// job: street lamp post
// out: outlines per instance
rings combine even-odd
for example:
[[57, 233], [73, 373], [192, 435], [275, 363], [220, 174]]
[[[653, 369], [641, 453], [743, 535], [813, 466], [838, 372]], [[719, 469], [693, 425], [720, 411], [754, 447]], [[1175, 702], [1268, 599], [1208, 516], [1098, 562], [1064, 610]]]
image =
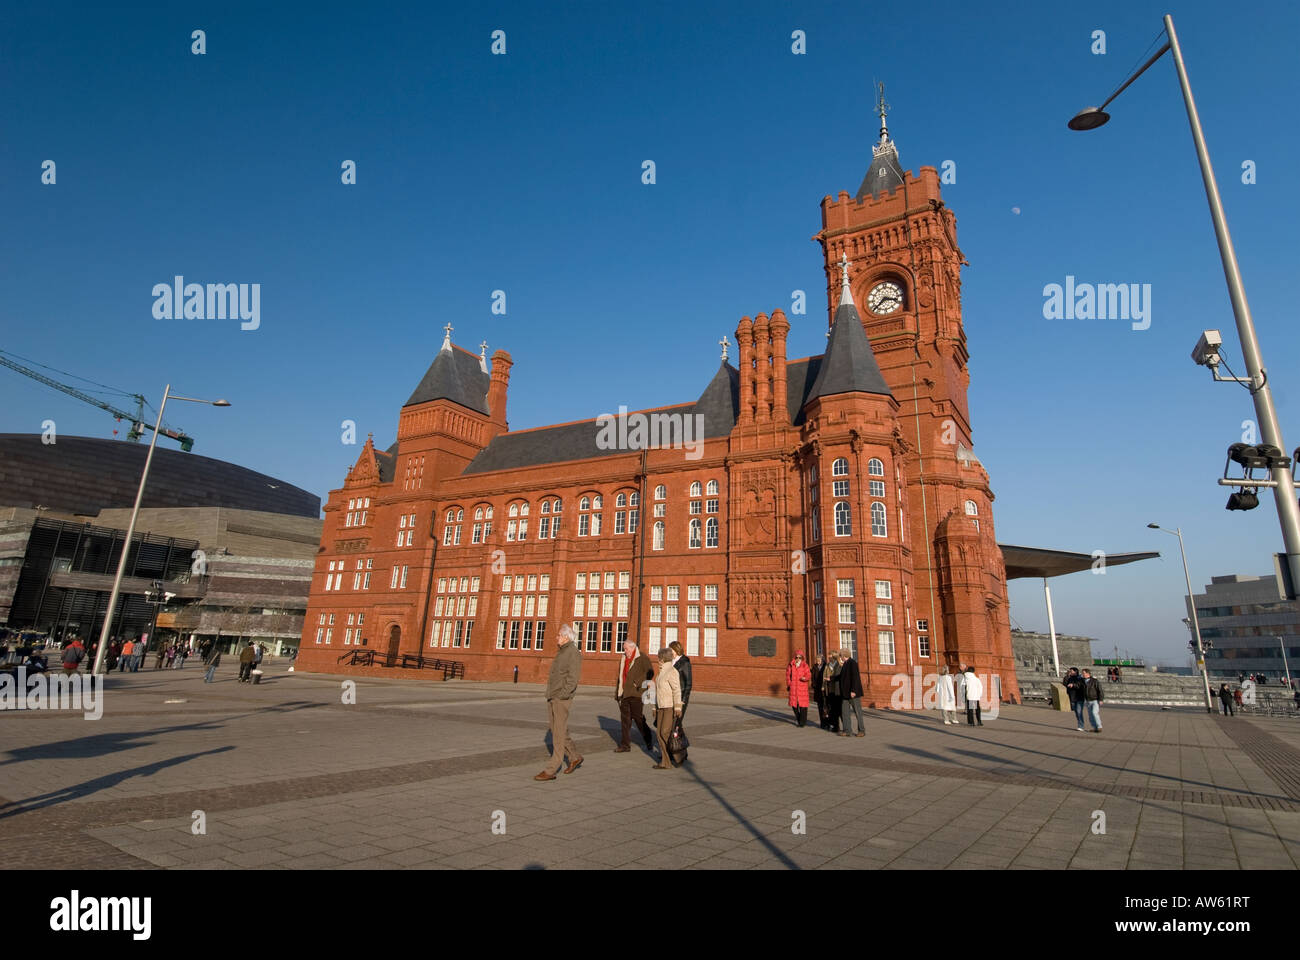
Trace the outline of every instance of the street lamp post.
[[1284, 638], [1280, 636], [1276, 637], [1279, 642], [1281, 652], [1284, 666], [1284, 672], [1288, 689], [1290, 689], [1291, 684], [1291, 680], [1289, 672], [1289, 667], [1286, 652]]
[[158, 414], [157, 422], [146, 457], [131, 516], [125, 536], [122, 550], [107, 608], [94, 662], [91, 669], [91, 673], [101, 673], [111, 633], [114, 609], [119, 595], [134, 532], [157, 439], [162, 429], [163, 415], [167, 401], [171, 399], [210, 404], [221, 407], [231, 406], [226, 400], [209, 401], [170, 394], [170, 383], [165, 387], [164, 396]]
[[1149, 528], [1159, 530], [1178, 537], [1188, 594], [1188, 599], [1191, 612], [1193, 631], [1195, 639], [1197, 658], [1203, 677], [1206, 706], [1207, 712], [1213, 713], [1212, 699], [1205, 660], [1204, 649], [1188, 568], [1181, 528], [1176, 528], [1176, 531], [1169, 531], [1154, 523], [1148, 523]]
[[[1248, 375], [1246, 379], [1251, 392], [1263, 442], [1281, 450], [1285, 448], [1245, 291], [1202, 129], [1172, 18], [1167, 14], [1163, 19], [1167, 42], [1099, 107], [1087, 107], [1068, 122], [1073, 130], [1090, 130], [1102, 125], [1110, 118], [1104, 109], [1167, 51], [1172, 52], [1204, 184]], [[1292, 583], [1300, 587], [1300, 509], [1290, 469], [1278, 463], [1270, 466], [1274, 495]]]

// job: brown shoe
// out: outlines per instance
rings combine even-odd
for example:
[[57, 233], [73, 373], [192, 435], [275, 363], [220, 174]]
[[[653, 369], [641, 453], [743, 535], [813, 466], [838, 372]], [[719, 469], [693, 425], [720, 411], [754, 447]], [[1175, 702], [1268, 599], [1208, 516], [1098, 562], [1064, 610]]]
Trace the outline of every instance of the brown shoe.
[[668, 765], [660, 763], [652, 765], [652, 769], [661, 770], [672, 769]]
[[847, 732], [840, 732], [837, 736], [844, 737], [848, 737], [851, 735]]
[[630, 746], [619, 746], [613, 751], [617, 753], [630, 752]]
[[542, 771], [534, 777], [535, 780], [540, 781], [549, 781], [557, 779], [557, 775], [546, 771]]
[[854, 735], [857, 737], [865, 737], [865, 732], [859, 732]]
[[584, 758], [580, 757], [578, 759], [572, 762], [565, 768], [564, 773], [569, 774], [575, 771], [583, 762]]

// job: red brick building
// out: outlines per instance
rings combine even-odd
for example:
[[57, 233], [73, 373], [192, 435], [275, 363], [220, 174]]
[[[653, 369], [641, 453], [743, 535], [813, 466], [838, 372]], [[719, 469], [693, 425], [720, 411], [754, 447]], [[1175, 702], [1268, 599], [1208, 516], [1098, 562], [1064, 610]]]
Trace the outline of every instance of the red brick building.
[[852, 647], [860, 664], [869, 704], [889, 705], [893, 677], [965, 661], [1015, 691], [1004, 564], [995, 540], [989, 478], [972, 453], [966, 342], [960, 300], [961, 251], [935, 168], [903, 174], [882, 117], [881, 137], [858, 195], [823, 199], [820, 242], [827, 279], [829, 334], [823, 356], [786, 358], [789, 321], [782, 310], [741, 319], [735, 332], [739, 364], [723, 363], [695, 402], [512, 433], [506, 415], [511, 355], [475, 355], [452, 344], [450, 324], [440, 351], [400, 412], [396, 443], [380, 452], [369, 438], [341, 488], [330, 493], [298, 664], [302, 670], [349, 673], [383, 669], [339, 666], [340, 659], [360, 647], [463, 661], [468, 679], [544, 680], [561, 623], [579, 624], [586, 682], [613, 681], [621, 640], [630, 635], [651, 653], [676, 638], [688, 649], [699, 690], [784, 695], [784, 672], [793, 652]]

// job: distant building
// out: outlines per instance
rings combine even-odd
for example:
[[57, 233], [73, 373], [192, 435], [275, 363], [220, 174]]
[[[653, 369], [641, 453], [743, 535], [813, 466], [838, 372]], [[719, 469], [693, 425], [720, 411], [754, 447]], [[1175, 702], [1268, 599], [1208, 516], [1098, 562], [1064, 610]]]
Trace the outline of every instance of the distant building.
[[1205, 592], [1194, 596], [1202, 637], [1210, 645], [1206, 653], [1206, 669], [1211, 675], [1236, 678], [1242, 673], [1264, 675], [1272, 679], [1285, 676], [1282, 649], [1284, 645], [1293, 678], [1300, 653], [1300, 602], [1280, 600], [1276, 578], [1270, 574], [1265, 576], [1230, 575], [1213, 577]]
[[[1052, 643], [1050, 634], [1012, 629], [1011, 634], [1011, 644], [1017, 668], [1040, 671], [1053, 671]], [[1093, 638], [1057, 634], [1056, 643], [1060, 666], [1063, 671], [1071, 667], [1091, 667], [1094, 662], [1092, 648]]]
[[[166, 639], [228, 638], [232, 647], [243, 637], [265, 644], [273, 655], [298, 646], [321, 526], [318, 497], [282, 481], [231, 463], [158, 447], [155, 452], [114, 619], [114, 635], [125, 638], [148, 634]], [[0, 626], [40, 631], [60, 640], [73, 632], [90, 641], [99, 638], [147, 447], [125, 442], [65, 436], [46, 446], [39, 435], [0, 435]], [[171, 602], [155, 607], [144, 595], [159, 579]]]

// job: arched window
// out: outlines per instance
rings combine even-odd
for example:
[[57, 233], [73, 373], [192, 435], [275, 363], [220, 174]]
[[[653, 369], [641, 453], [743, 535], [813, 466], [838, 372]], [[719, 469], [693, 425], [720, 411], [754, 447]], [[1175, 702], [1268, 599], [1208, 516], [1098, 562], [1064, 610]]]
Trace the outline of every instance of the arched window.
[[848, 502], [841, 501], [836, 503], [834, 507], [835, 529], [836, 536], [848, 536], [852, 535], [851, 509]]
[[692, 549], [698, 549], [701, 545], [701, 524], [699, 519], [693, 519], [690, 521], [688, 546]]
[[848, 476], [849, 472], [849, 461], [845, 458], [838, 458], [833, 462], [832, 469], [832, 477]]
[[619, 507], [627, 507], [627, 493], [621, 493], [614, 498], [614, 506]]
[[652, 550], [664, 550], [664, 544], [665, 526], [663, 521], [658, 521], [654, 524], [653, 533], [653, 537]]
[[482, 520], [483, 516], [483, 511], [482, 507], [475, 508], [474, 520]]
[[518, 504], [511, 504], [508, 513], [509, 517], [517, 517], [519, 514], [519, 508]]
[[584, 511], [589, 510], [591, 506], [591, 502], [589, 497], [584, 496], [580, 499], [579, 506], [579, 510]]
[[871, 476], [881, 477], [885, 476], [883, 462], [876, 458], [871, 458], [868, 462], [868, 474]]
[[485, 519], [489, 520], [493, 518], [493, 507], [489, 505], [486, 509], [485, 514]]
[[871, 505], [871, 531], [873, 536], [878, 537], [883, 537], [887, 536], [886, 520], [886, 511], [883, 503], [873, 502]]
[[814, 507], [811, 512], [812, 532], [812, 537], [815, 542], [820, 540], [820, 521], [819, 508]]
[[710, 480], [707, 485], [706, 491], [708, 495], [717, 495], [719, 488], [716, 480]]
[[550, 501], [543, 500], [541, 504], [541, 514], [548, 514], [550, 511]]
[[602, 498], [599, 494], [593, 497], [592, 508], [598, 510], [602, 508]]
[[815, 485], [818, 481], [819, 474], [817, 465], [814, 463], [811, 468], [810, 475], [810, 483]]
[[661, 484], [661, 485], [656, 486], [654, 496], [656, 500], [666, 500], [666, 486]]
[[629, 499], [630, 506], [635, 507], [639, 506], [639, 492], [632, 492]]
[[522, 516], [526, 517], [529, 516], [530, 510], [530, 505], [528, 502], [524, 502], [521, 506], [520, 512]]
[[978, 516], [979, 513], [978, 506], [974, 500], [967, 500], [965, 503], [965, 513], [969, 516]]
[[558, 499], [553, 501], [552, 508], [552, 513], [562, 513], [562, 501]]
[[446, 522], [450, 523], [454, 522], [454, 510], [448, 510], [446, 516]]
[[463, 509], [457, 509], [456, 520], [457, 522], [461, 522], [463, 520], [463, 516], [464, 512]]
[[705, 545], [709, 548], [717, 548], [719, 541], [719, 529], [717, 517], [709, 517], [706, 523], [706, 536]]
[[701, 485], [699, 481], [694, 481], [690, 487], [690, 497], [697, 497], [701, 496]]

